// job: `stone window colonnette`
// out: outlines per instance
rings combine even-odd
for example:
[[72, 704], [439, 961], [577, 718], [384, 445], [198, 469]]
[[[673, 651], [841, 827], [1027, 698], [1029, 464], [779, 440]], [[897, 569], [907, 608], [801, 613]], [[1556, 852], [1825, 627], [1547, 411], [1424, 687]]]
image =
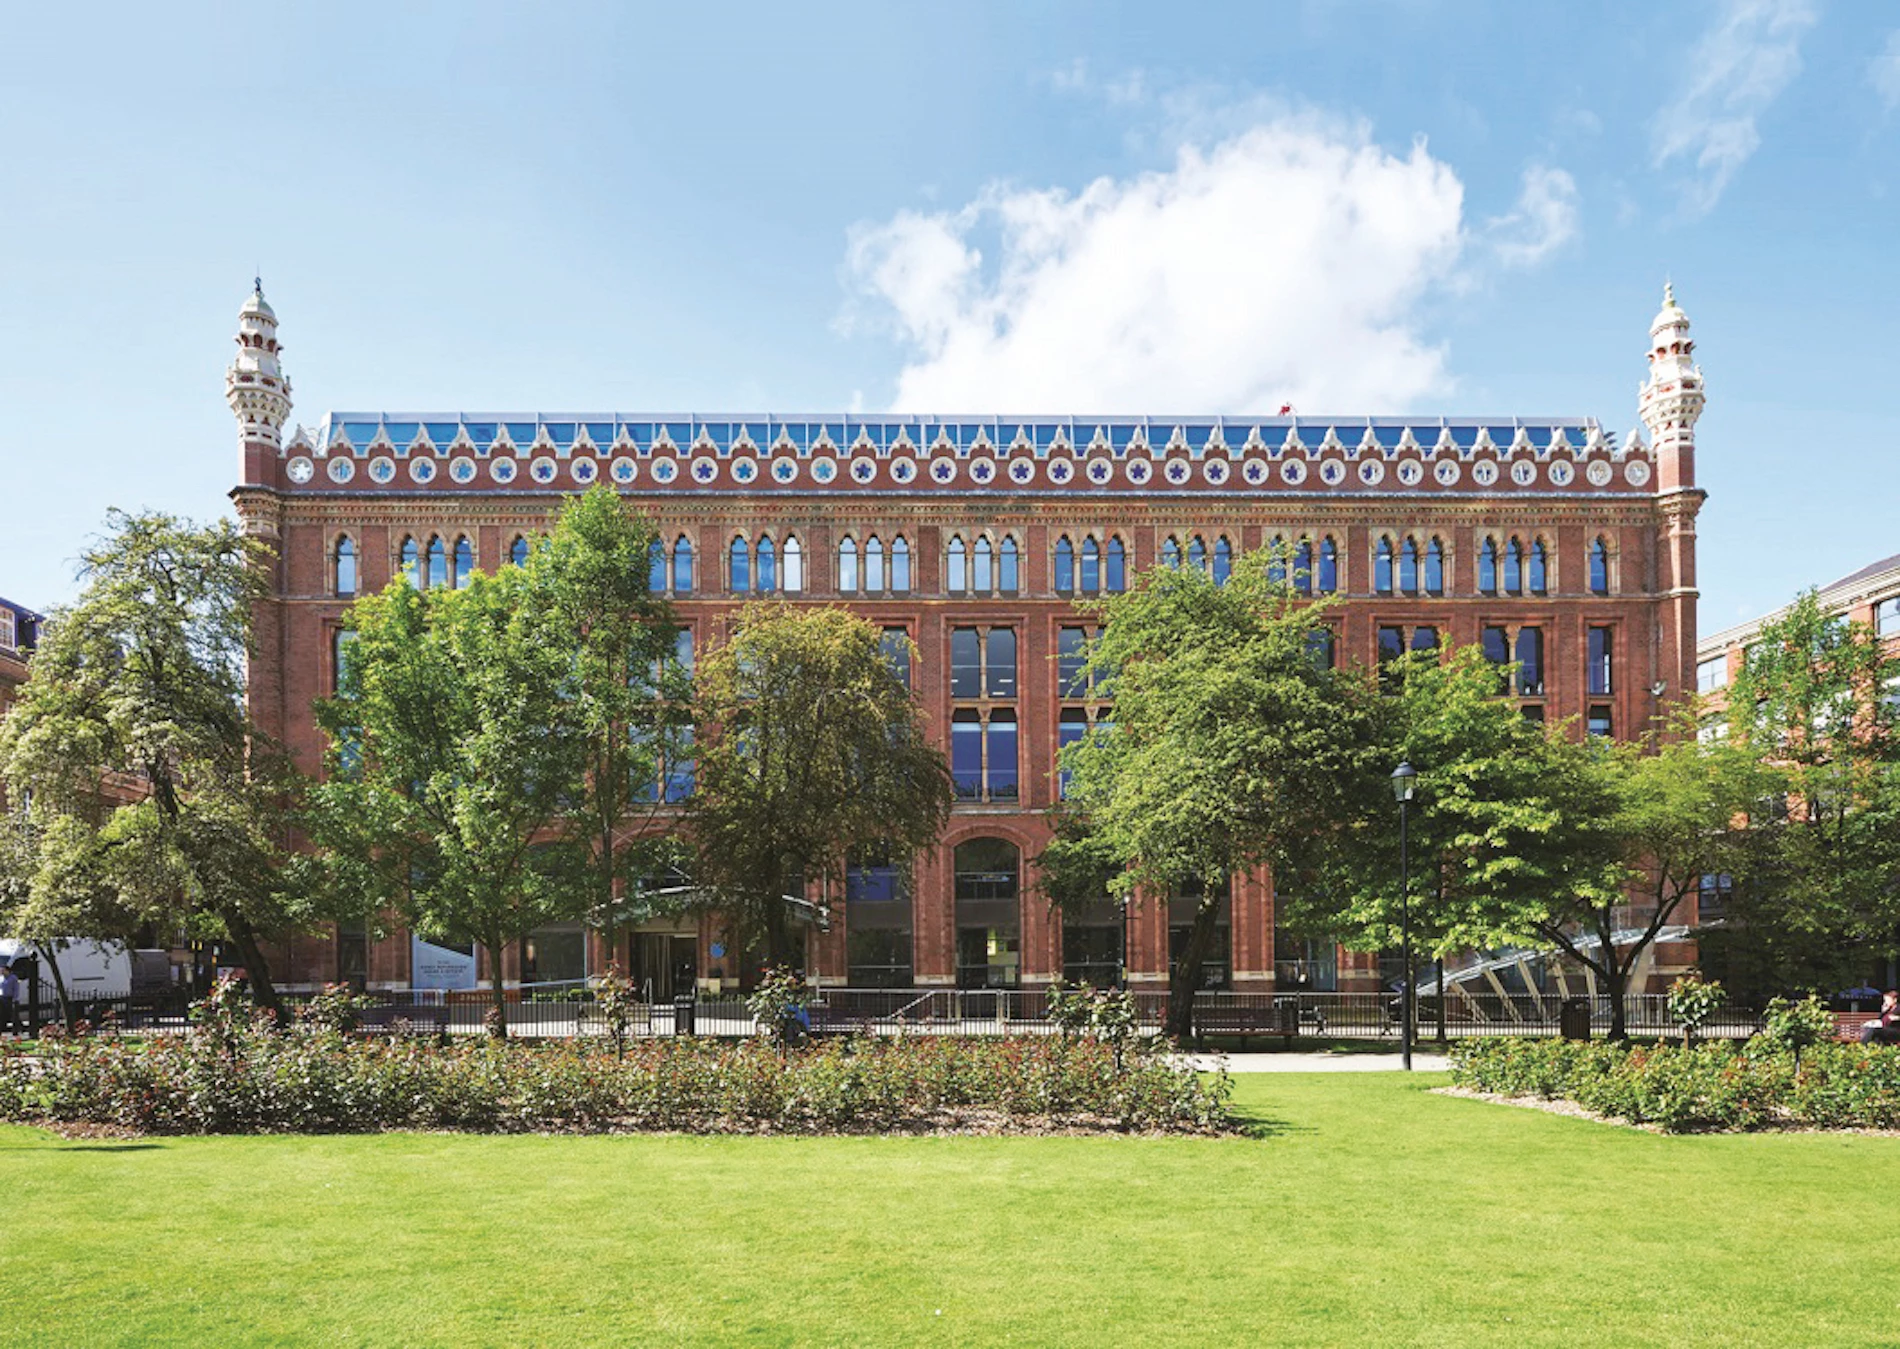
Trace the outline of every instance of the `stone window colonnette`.
[[1444, 595], [1448, 556], [1443, 540], [1438, 535], [1425, 535], [1382, 533], [1374, 544], [1373, 569], [1375, 593], [1384, 596], [1394, 595], [1440, 597]]
[[1540, 536], [1512, 534], [1503, 536], [1486, 534], [1479, 541], [1478, 564], [1478, 591], [1486, 595], [1546, 595], [1552, 587], [1550, 548]]

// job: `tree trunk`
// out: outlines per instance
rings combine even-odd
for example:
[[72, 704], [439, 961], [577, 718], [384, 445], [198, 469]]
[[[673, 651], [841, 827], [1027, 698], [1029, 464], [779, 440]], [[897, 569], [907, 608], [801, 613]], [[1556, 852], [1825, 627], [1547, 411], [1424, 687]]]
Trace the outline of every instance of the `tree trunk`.
[[489, 956], [492, 1024], [487, 1028], [494, 1039], [506, 1040], [508, 1036], [507, 1016], [502, 957], [505, 942], [498, 937], [482, 943]]
[[1629, 967], [1618, 962], [1611, 951], [1604, 963], [1609, 996], [1611, 1000], [1611, 1022], [1607, 1035], [1608, 1040], [1619, 1042], [1627, 1040], [1628, 1036], [1626, 1024], [1625, 995]]
[[767, 951], [767, 966], [773, 968], [785, 968], [789, 966], [790, 940], [788, 920], [782, 895], [776, 894], [768, 898], [764, 912], [764, 921]]
[[[31, 944], [51, 973], [60, 1022], [69, 1033], [74, 1029], [75, 1019], [63, 977], [58, 965], [54, 943], [35, 940]], [[32, 1013], [36, 1025], [37, 1010]]]
[[228, 932], [243, 958], [252, 995], [258, 1004], [268, 1010], [280, 1027], [285, 1021], [285, 1013], [271, 977], [269, 967], [252, 925], [239, 911], [227, 907], [220, 915]]
[[1204, 903], [1197, 910], [1182, 957], [1170, 970], [1169, 1007], [1166, 1029], [1167, 1036], [1177, 1045], [1186, 1043], [1192, 1035], [1194, 999], [1198, 991], [1202, 965], [1213, 943], [1217, 925], [1218, 907], [1216, 903]]

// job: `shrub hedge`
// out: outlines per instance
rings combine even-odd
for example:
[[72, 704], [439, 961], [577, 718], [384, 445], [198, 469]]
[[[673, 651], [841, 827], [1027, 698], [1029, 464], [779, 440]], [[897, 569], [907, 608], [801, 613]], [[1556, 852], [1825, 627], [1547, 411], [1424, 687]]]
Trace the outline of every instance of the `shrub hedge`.
[[1690, 1047], [1534, 1040], [1465, 1041], [1452, 1054], [1452, 1080], [1459, 1086], [1506, 1096], [1568, 1100], [1593, 1113], [1676, 1132], [1744, 1130], [1783, 1127], [1900, 1129], [1900, 1048], [1822, 1043], [1804, 1048], [1798, 1057], [1783, 1044], [1761, 1035], [1743, 1044], [1703, 1043]]
[[366, 1041], [308, 1021], [281, 1033], [261, 1025], [201, 1024], [185, 1035], [147, 1039], [53, 1038], [31, 1050], [0, 1049], [0, 1118], [22, 1122], [87, 1124], [154, 1134], [298, 1132], [337, 1133], [408, 1129], [484, 1132], [869, 1132], [942, 1127], [1210, 1132], [1230, 1129], [1226, 1074], [1206, 1078], [1151, 1055], [1118, 1060], [1112, 1045], [1061, 1037], [966, 1040], [932, 1037], [828, 1043], [785, 1054], [765, 1043], [674, 1039], [631, 1042], [622, 1056], [606, 1043]]

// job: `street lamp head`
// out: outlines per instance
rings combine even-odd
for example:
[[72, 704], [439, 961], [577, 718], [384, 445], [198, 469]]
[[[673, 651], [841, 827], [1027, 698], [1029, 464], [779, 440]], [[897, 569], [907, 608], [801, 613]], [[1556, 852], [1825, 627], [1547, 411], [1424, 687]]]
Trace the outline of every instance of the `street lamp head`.
[[1402, 761], [1390, 776], [1395, 798], [1401, 804], [1408, 803], [1413, 799], [1417, 774], [1408, 761]]

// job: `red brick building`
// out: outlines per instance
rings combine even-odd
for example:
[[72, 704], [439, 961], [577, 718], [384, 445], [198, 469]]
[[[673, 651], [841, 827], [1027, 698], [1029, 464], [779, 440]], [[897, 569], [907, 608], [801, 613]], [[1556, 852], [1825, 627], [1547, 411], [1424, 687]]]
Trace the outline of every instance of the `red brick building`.
[[[1041, 983], [1057, 972], [1107, 974], [1122, 962], [1123, 915], [1107, 906], [1090, 920], [1051, 914], [1029, 875], [1059, 783], [1051, 769], [1058, 744], [1101, 714], [1063, 667], [1087, 625], [1087, 601], [1170, 559], [1223, 570], [1238, 554], [1279, 540], [1297, 551], [1316, 591], [1337, 595], [1335, 658], [1371, 663], [1384, 648], [1478, 642], [1514, 667], [1513, 690], [1527, 714], [1621, 736], [1641, 729], [1693, 680], [1696, 625], [1694, 427], [1704, 402], [1686, 317], [1670, 295], [1651, 327], [1641, 429], [1619, 440], [1593, 418], [809, 416], [334, 413], [284, 439], [291, 389], [279, 365], [276, 318], [259, 292], [244, 305], [227, 394], [241, 425], [241, 479], [232, 493], [245, 528], [279, 549], [275, 594], [259, 611], [254, 712], [313, 771], [322, 757], [311, 701], [330, 692], [345, 605], [407, 569], [423, 584], [454, 584], [472, 568], [495, 569], [548, 521], [563, 495], [609, 481], [656, 524], [664, 544], [653, 569], [700, 643], [740, 599], [766, 592], [849, 607], [917, 644], [913, 686], [952, 758], [961, 798], [939, 845], [918, 861], [911, 897], [868, 872], [812, 942], [811, 967], [829, 984]], [[1235, 878], [1223, 956], [1208, 978], [1237, 988], [1367, 986], [1377, 964], [1277, 930], [1270, 878]], [[651, 924], [614, 955], [662, 990], [675, 977], [738, 973], [713, 920]], [[360, 970], [375, 984], [408, 984], [421, 947], [345, 934], [297, 941], [287, 977], [306, 982]], [[598, 970], [608, 957], [597, 934], [546, 932], [505, 973], [542, 979]], [[1138, 984], [1166, 979], [1170, 905], [1143, 901], [1127, 917], [1130, 977]]]

